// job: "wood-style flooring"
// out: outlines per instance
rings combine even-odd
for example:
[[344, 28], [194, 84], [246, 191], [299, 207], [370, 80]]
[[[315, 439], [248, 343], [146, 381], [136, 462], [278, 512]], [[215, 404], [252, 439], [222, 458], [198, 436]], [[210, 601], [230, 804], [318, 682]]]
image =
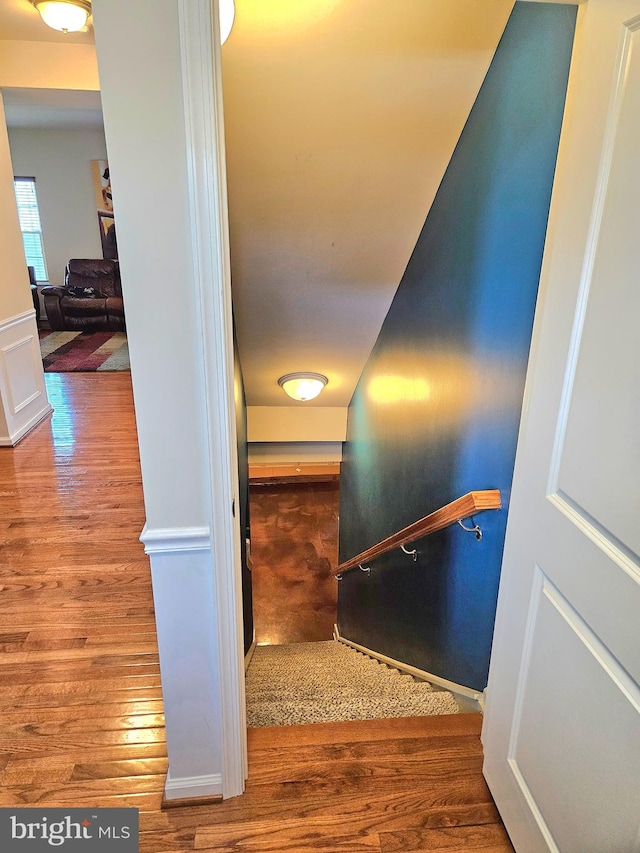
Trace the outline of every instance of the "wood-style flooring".
[[144, 517], [129, 373], [106, 374], [48, 374], [47, 383], [55, 414], [12, 449], [0, 449], [0, 806], [136, 806], [140, 811], [142, 853], [184, 853], [195, 850], [223, 853], [319, 853], [413, 853], [419, 851], [510, 851], [511, 847], [481, 775], [480, 715], [472, 715], [250, 730], [249, 735], [250, 775], [245, 796], [216, 805], [160, 810], [167, 765], [159, 671], [148, 563], [138, 540]]

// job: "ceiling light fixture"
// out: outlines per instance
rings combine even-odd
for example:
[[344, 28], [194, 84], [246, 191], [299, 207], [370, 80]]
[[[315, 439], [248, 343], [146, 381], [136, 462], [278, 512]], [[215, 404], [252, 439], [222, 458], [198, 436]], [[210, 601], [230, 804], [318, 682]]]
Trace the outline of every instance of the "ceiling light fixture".
[[219, 0], [220, 41], [222, 46], [228, 38], [234, 23], [235, 9], [234, 0]]
[[305, 402], [317, 397], [329, 381], [326, 376], [317, 373], [303, 372], [297, 372], [284, 375], [278, 380], [278, 384], [282, 387], [286, 394], [293, 399], [298, 401]]
[[[85, 31], [87, 27], [87, 22], [92, 10], [90, 0], [31, 0], [45, 24], [56, 30], [66, 33]], [[234, 0], [219, 0], [219, 12], [221, 44], [225, 43], [228, 38], [234, 23], [235, 13]]]
[[40, 14], [45, 24], [54, 29], [66, 33], [82, 31], [86, 29], [88, 17], [91, 13], [91, 4], [85, 0], [32, 0], [33, 4]]

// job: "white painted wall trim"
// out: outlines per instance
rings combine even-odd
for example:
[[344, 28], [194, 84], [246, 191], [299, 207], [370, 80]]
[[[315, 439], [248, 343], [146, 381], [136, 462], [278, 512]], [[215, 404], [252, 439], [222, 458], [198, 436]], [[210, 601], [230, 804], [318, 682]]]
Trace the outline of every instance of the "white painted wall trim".
[[4, 332], [22, 324], [31, 318], [35, 318], [35, 309], [31, 308], [26, 311], [12, 317], [10, 317], [0, 323], [0, 330]]
[[[215, 665], [217, 658], [217, 641], [215, 599], [213, 579], [215, 572], [211, 551], [200, 547], [200, 541], [194, 537], [194, 549], [172, 550], [173, 539], [166, 539], [170, 549], [162, 553], [159, 547], [149, 555], [155, 609], [158, 626], [157, 633], [160, 663], [171, 784], [165, 790], [166, 801], [197, 796], [221, 796], [221, 788], [210, 788], [211, 777], [221, 774], [221, 749], [219, 741], [221, 726], [219, 687]], [[186, 537], [182, 537], [180, 544], [185, 545]]]
[[153, 554], [157, 553], [166, 554], [189, 551], [208, 551], [211, 547], [211, 538], [209, 529], [204, 527], [155, 529], [149, 528], [145, 523], [140, 538], [144, 545], [145, 554]]
[[220, 773], [214, 774], [190, 777], [183, 777], [173, 778], [168, 771], [165, 786], [165, 798], [168, 800], [187, 799], [214, 796], [218, 797], [222, 795], [222, 778]]
[[42, 410], [39, 414], [34, 416], [27, 421], [17, 430], [7, 435], [0, 435], [0, 447], [11, 447], [15, 446], [33, 429], [50, 415], [53, 411], [50, 405], [47, 409]]
[[453, 692], [474, 700], [479, 703], [483, 696], [482, 693], [473, 689], [456, 683], [389, 657], [356, 643], [341, 636], [337, 625], [334, 625], [334, 639], [399, 670], [438, 685]]
[[0, 434], [0, 446], [13, 446], [53, 411], [47, 397], [34, 308], [0, 321], [0, 399], [4, 417], [0, 419], [2, 430]]
[[217, 0], [178, 0], [188, 171], [193, 262], [200, 305], [199, 319], [204, 391], [211, 510], [212, 556], [213, 560], [222, 746], [222, 793], [225, 798], [241, 795], [247, 774], [246, 717], [244, 689], [240, 531], [238, 521], [231, 512], [239, 492], [234, 396], [232, 315], [220, 44]]

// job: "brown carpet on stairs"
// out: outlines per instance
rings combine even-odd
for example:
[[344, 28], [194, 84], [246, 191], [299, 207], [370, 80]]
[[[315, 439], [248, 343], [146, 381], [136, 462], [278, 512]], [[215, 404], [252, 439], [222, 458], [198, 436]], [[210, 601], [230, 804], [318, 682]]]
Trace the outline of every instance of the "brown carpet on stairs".
[[257, 647], [248, 669], [246, 681], [248, 727], [277, 726], [339, 721], [425, 716], [458, 713], [458, 703], [449, 691], [434, 691], [431, 686], [335, 641]]

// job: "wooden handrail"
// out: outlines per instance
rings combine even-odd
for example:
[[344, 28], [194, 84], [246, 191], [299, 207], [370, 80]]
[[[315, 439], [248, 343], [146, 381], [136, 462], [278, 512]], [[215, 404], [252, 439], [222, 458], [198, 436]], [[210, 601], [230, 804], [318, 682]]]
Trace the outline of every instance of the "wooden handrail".
[[444, 528], [459, 520], [467, 518], [481, 511], [501, 508], [501, 497], [499, 489], [470, 492], [392, 535], [354, 557], [340, 564], [333, 575], [338, 576], [393, 549], [417, 540]]

